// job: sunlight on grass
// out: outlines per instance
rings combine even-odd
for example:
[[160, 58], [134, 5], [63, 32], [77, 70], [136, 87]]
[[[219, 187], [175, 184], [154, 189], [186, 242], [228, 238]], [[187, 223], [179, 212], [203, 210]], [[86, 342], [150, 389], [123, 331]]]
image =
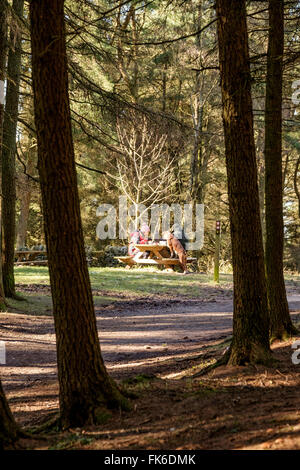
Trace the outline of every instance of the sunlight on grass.
[[[220, 293], [232, 297], [232, 274], [220, 274], [220, 284], [214, 283], [212, 275], [196, 273], [185, 276], [180, 273], [173, 273], [165, 272], [151, 268], [136, 268], [129, 270], [122, 268], [101, 268], [93, 267], [89, 269], [95, 307], [108, 307], [120, 302], [125, 302], [131, 299], [149, 296], [155, 298], [180, 299], [195, 299], [210, 300]], [[49, 289], [43, 290], [36, 286], [49, 286], [50, 282], [49, 277], [48, 267], [28, 266], [15, 266], [15, 277], [17, 288], [25, 300], [21, 301], [10, 299], [9, 306], [16, 312], [32, 315], [38, 315], [45, 316], [52, 315], [52, 301]], [[286, 279], [288, 284], [297, 290], [300, 286], [300, 276], [287, 275]], [[18, 285], [29, 286], [25, 289], [18, 289]], [[12, 310], [8, 307], [8, 312]]]
[[30, 267], [15, 266], [14, 272], [15, 274], [15, 282], [18, 284], [40, 284], [49, 285], [50, 281], [49, 278], [49, 274], [48, 267], [40, 267], [36, 266]]
[[[145, 294], [149, 295], [162, 293], [170, 295], [189, 297], [194, 297], [200, 294], [201, 286], [204, 284], [214, 286], [212, 276], [208, 274], [191, 274], [185, 277], [180, 273], [165, 273], [158, 270], [154, 272], [153, 268], [133, 269], [129, 271], [122, 268], [96, 268], [94, 267], [89, 269], [91, 282], [93, 289], [119, 293], [128, 293], [139, 296]], [[48, 267], [24, 267], [16, 266], [15, 273], [16, 283], [28, 285], [31, 284], [50, 285]], [[224, 273], [221, 277], [221, 285], [225, 285], [232, 282], [232, 276]]]
[[[201, 295], [201, 288], [204, 287], [214, 289], [230, 289], [232, 286], [232, 274], [220, 274], [220, 285], [215, 284], [212, 278], [212, 274], [203, 274], [195, 273], [185, 276], [180, 273], [167, 273], [151, 268], [138, 268], [130, 270], [126, 270], [123, 268], [101, 268], [93, 267], [89, 269], [92, 288], [94, 289], [118, 294], [122, 293], [140, 296], [141, 295], [166, 294], [176, 296], [182, 296], [186, 298], [192, 298]], [[49, 275], [47, 267], [24, 267], [16, 266], [15, 271], [16, 284], [32, 284], [49, 285]], [[286, 276], [288, 282], [300, 283], [300, 276]], [[116, 297], [102, 297], [101, 295], [97, 297], [97, 302], [106, 301], [114, 301]]]
[[[161, 271], [156, 271], [144, 269], [133, 269], [129, 271], [122, 268], [90, 268], [90, 277], [93, 288], [104, 290], [122, 292], [127, 292], [138, 295], [145, 294], [157, 294], [162, 293], [176, 296], [193, 297], [199, 295], [202, 284], [208, 284], [214, 286], [211, 276], [203, 274], [191, 274], [185, 277], [180, 273], [165, 273]], [[232, 275], [221, 275], [221, 283], [227, 284], [232, 282]]]

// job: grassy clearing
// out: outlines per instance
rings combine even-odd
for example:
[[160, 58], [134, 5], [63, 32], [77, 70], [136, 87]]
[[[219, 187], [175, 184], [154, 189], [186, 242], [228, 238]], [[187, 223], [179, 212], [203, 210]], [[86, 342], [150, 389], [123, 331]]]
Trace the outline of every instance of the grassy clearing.
[[[26, 300], [18, 301], [20, 300], [9, 299], [9, 305], [8, 312], [11, 306], [15, 310], [26, 314], [48, 316], [46, 315], [52, 316], [52, 299], [50, 295], [45, 295], [30, 293], [24, 294], [22, 291], [22, 297]], [[99, 307], [105, 305], [110, 304], [120, 299], [112, 296], [94, 296], [94, 305]]]
[[49, 277], [48, 267], [41, 267], [15, 266], [14, 272], [15, 274], [15, 282], [18, 284], [38, 284], [49, 285], [50, 282]]
[[[210, 300], [220, 295], [231, 297], [232, 293], [232, 274], [220, 274], [220, 285], [213, 282], [212, 274], [205, 274], [195, 273], [185, 276], [180, 273], [168, 273], [152, 268], [136, 268], [129, 270], [122, 268], [101, 268], [93, 267], [89, 269], [92, 288], [101, 292], [95, 292], [94, 299], [96, 307], [102, 305], [140, 297], [153, 296], [164, 298], [188, 299], [197, 298], [205, 300]], [[22, 312], [40, 315], [51, 315], [52, 302], [49, 290], [43, 291], [34, 287], [35, 285], [46, 286], [50, 285], [48, 267], [15, 266], [15, 283], [31, 287], [21, 294], [27, 301], [9, 301], [10, 306]], [[300, 293], [300, 275], [286, 275], [287, 285], [296, 288]]]
[[[167, 273], [157, 270], [142, 268], [133, 269], [129, 271], [122, 268], [96, 268], [94, 267], [89, 269], [92, 288], [110, 292], [135, 294], [138, 296], [148, 294], [157, 294], [161, 293], [179, 296], [183, 295], [191, 298], [199, 295], [199, 289], [203, 285], [214, 287], [216, 286], [212, 279], [212, 275], [195, 273], [184, 276], [179, 273]], [[16, 284], [34, 284], [49, 285], [49, 276], [47, 267], [24, 267], [16, 266], [15, 271]], [[220, 274], [220, 287], [226, 287], [232, 283], [232, 275], [228, 274]]]
[[[101, 292], [95, 292], [94, 298], [95, 306], [99, 306], [141, 297], [150, 296], [157, 296], [188, 299], [198, 297], [207, 297], [215, 293], [219, 288], [213, 281], [211, 275], [195, 273], [185, 276], [179, 273], [168, 273], [150, 268], [135, 268], [129, 271], [124, 268], [101, 268], [93, 267], [89, 269], [92, 288]], [[48, 267], [28, 266], [15, 266], [15, 278], [16, 284], [29, 287], [20, 293], [27, 301], [18, 301], [12, 300], [8, 303], [13, 309], [21, 312], [36, 315], [51, 315], [52, 309], [52, 302], [50, 291], [46, 288], [45, 292], [36, 286], [50, 286]], [[223, 273], [220, 278], [220, 289], [232, 289], [232, 275]]]
[[52, 315], [52, 299], [50, 295], [25, 294], [24, 295], [22, 291], [22, 296], [26, 300], [18, 301], [20, 300], [9, 299], [9, 305], [8, 312], [11, 306], [15, 311], [21, 312], [25, 314], [35, 315], [50, 316]]

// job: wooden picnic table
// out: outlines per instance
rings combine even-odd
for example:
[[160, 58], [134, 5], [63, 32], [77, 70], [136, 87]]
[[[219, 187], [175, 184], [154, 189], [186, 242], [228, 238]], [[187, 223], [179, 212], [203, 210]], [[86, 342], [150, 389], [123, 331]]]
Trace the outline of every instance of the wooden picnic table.
[[[150, 252], [149, 255], [149, 259], [162, 259], [165, 257], [160, 253], [168, 251], [169, 253], [169, 249], [164, 243], [164, 245], [156, 243], [157, 244], [153, 243], [154, 244], [137, 244], [134, 246], [138, 249], [139, 253], [138, 252], [136, 256], [141, 255], [146, 252]], [[140, 257], [136, 258], [139, 259], [139, 258]]]
[[[167, 268], [172, 268], [177, 265], [180, 266], [180, 262], [178, 258], [170, 258], [170, 252], [166, 244], [156, 244], [136, 244], [135, 246], [139, 251], [133, 256], [126, 256], [116, 257], [121, 263], [125, 264], [130, 267], [134, 265], [163, 265]], [[190, 263], [196, 261], [196, 258], [187, 258], [187, 262]], [[145, 252], [149, 252], [149, 258], [144, 258], [142, 257]]]

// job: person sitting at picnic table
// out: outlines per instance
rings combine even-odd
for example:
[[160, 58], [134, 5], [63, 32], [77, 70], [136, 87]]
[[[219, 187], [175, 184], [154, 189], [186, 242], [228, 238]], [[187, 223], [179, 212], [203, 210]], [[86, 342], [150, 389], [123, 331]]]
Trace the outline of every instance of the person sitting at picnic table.
[[[147, 224], [143, 224], [140, 229], [135, 231], [130, 234], [130, 240], [128, 250], [128, 254], [133, 257], [139, 252], [135, 245], [138, 244], [147, 244], [149, 241], [148, 237], [150, 230], [149, 226]], [[144, 252], [142, 256], [146, 258], [149, 256], [149, 252]]]

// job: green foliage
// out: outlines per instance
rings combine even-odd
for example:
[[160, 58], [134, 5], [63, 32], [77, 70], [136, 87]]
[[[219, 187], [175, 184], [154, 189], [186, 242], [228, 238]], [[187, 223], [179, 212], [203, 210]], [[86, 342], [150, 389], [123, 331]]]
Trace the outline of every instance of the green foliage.
[[[70, 91], [76, 161], [90, 169], [77, 167], [82, 219], [86, 245], [103, 251], [107, 243], [96, 239], [97, 207], [103, 202], [117, 205], [119, 195], [124, 194], [117, 163], [124, 162], [124, 148], [118, 132], [118, 124], [129, 138], [142, 135], [136, 129], [135, 136], [130, 123], [134, 115], [137, 122], [146, 116], [148, 128], [154, 130], [156, 135], [166, 137], [161, 160], [155, 171], [156, 186], [166, 161], [170, 158], [169, 181], [164, 183], [164, 201], [170, 204], [175, 202], [184, 203], [191, 199], [191, 179], [193, 171], [197, 189], [196, 200], [205, 204], [205, 241], [201, 253], [192, 253], [199, 258], [200, 271], [212, 270], [215, 244], [215, 220], [222, 221], [220, 257], [222, 263], [231, 264], [231, 253], [227, 190], [218, 66], [216, 24], [213, 23], [200, 34], [194, 34], [215, 18], [214, 2], [210, 0], [183, 2], [179, 1], [129, 2], [119, 8], [113, 8], [109, 0], [81, 1], [65, 0]], [[292, 82], [300, 77], [300, 66], [293, 62], [299, 27], [296, 19], [299, 5], [287, 7], [286, 12], [290, 27], [286, 32], [286, 66], [284, 80], [284, 141], [283, 156], [285, 168], [284, 201], [286, 232], [285, 262], [289, 269], [299, 269], [299, 262], [294, 248], [299, 244], [299, 214], [294, 175], [299, 152], [299, 116], [291, 102]], [[255, 15], [259, 5], [249, 2], [249, 35], [253, 81], [252, 88], [255, 113], [255, 132], [263, 222], [263, 186], [264, 174], [263, 155], [264, 137], [263, 132], [264, 92], [267, 10]], [[30, 80], [29, 41], [24, 41], [22, 92], [19, 129], [21, 156], [26, 165], [30, 161], [28, 150], [32, 148], [34, 164], [30, 172], [36, 177], [36, 146], [34, 134], [32, 90]], [[27, 234], [27, 246], [44, 243], [39, 186], [33, 182]], [[17, 172], [20, 201], [28, 181], [22, 181], [23, 164], [18, 162]], [[130, 173], [133, 163], [126, 159], [125, 174], [133, 186], [135, 180]], [[192, 171], [192, 159], [196, 147], [198, 152], [196, 167]], [[145, 194], [151, 191], [144, 180], [143, 189]], [[28, 40], [28, 31], [24, 29], [24, 35]]]

